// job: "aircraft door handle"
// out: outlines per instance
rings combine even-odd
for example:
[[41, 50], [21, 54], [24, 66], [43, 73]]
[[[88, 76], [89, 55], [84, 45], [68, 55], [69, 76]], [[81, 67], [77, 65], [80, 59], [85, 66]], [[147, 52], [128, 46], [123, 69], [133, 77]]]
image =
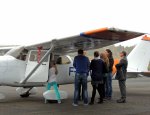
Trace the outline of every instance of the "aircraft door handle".
[[43, 63], [42, 63], [42, 65], [47, 65]]

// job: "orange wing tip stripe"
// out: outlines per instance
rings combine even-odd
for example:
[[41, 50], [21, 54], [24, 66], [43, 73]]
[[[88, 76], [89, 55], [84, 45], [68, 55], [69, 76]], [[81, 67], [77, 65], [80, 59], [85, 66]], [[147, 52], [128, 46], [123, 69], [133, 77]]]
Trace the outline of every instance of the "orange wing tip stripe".
[[149, 38], [146, 34], [142, 39], [142, 40], [149, 41], [150, 41], [150, 36]]
[[89, 31], [82, 33], [85, 35], [89, 35], [100, 32], [107, 31], [109, 29], [105, 27], [105, 28], [96, 29], [96, 30]]

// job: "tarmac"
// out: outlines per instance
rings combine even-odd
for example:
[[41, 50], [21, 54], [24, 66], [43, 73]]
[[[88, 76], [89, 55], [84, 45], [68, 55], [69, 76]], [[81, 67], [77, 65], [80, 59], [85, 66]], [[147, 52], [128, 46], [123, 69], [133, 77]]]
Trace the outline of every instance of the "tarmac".
[[[82, 102], [79, 102], [79, 106], [77, 107], [72, 106], [74, 88], [73, 84], [60, 86], [60, 89], [63, 90], [67, 91], [69, 96], [67, 100], [63, 100], [61, 104], [53, 103], [44, 104], [44, 99], [42, 95], [45, 90], [44, 86], [43, 88], [38, 88], [38, 93], [35, 95], [28, 98], [22, 98], [17, 94], [15, 90], [17, 88], [11, 87], [1, 86], [0, 89], [0, 93], [4, 94], [6, 99], [0, 100], [0, 115], [150, 115], [150, 78], [144, 77], [142, 77], [138, 78], [132, 78], [127, 80], [127, 103], [123, 103], [119, 104], [115, 102], [120, 96], [119, 88], [118, 86], [118, 82], [115, 80], [113, 80], [113, 97], [111, 101], [106, 101], [102, 104], [98, 104], [96, 103], [93, 105], [84, 106]], [[92, 88], [90, 82], [88, 85], [89, 99], [91, 96]], [[98, 92], [97, 94], [97, 99], [98, 97]]]

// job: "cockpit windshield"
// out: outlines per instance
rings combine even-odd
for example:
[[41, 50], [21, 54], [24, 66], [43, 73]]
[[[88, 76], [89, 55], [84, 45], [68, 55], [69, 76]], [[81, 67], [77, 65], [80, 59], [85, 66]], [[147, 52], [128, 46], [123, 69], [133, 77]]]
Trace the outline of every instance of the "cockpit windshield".
[[18, 46], [8, 51], [5, 55], [9, 55], [21, 60], [26, 60], [26, 56], [28, 52], [29, 51], [25, 49], [24, 46]]

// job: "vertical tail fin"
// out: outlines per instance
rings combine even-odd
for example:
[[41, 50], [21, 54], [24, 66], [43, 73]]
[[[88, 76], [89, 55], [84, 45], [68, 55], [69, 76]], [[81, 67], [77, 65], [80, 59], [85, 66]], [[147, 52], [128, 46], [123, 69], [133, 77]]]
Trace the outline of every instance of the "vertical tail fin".
[[150, 59], [150, 36], [149, 38], [146, 34], [141, 41], [131, 52], [128, 56], [129, 65], [128, 66], [128, 71], [133, 72], [145, 72], [149, 71]]

